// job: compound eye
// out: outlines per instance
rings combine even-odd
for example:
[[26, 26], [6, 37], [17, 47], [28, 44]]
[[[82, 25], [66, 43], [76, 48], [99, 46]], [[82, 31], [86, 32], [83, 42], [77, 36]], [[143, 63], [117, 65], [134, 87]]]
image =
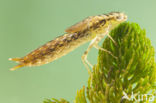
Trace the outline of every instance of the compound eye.
[[116, 18], [119, 22], [120, 21], [123, 19], [121, 16], [117, 16]]

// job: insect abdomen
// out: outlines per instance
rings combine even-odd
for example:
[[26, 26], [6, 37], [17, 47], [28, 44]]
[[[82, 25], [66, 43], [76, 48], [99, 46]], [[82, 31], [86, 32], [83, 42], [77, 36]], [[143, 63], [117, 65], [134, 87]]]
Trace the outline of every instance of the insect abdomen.
[[66, 34], [55, 39], [42, 46], [37, 49], [33, 51], [27, 55], [25, 57], [16, 59], [17, 58], [12, 58], [9, 60], [16, 61], [18, 60], [19, 63], [21, 63], [10, 70], [14, 70], [21, 67], [26, 66], [39, 66], [45, 64], [46, 64], [55, 60], [65, 55], [74, 49], [78, 47], [84, 43], [90, 40], [88, 39], [90, 38], [86, 38], [85, 35], [80, 34], [76, 33], [74, 34]]

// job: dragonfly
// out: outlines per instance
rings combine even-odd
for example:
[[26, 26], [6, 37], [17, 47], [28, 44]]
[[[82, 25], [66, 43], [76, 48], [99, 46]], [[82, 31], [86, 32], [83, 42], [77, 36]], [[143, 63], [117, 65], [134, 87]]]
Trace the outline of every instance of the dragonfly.
[[45, 64], [46, 64], [60, 58], [61, 57], [65, 55], [74, 50], [80, 46], [90, 41], [91, 41], [88, 47], [85, 51], [81, 58], [83, 63], [87, 69], [90, 75], [91, 71], [88, 66], [93, 67], [93, 65], [86, 59], [91, 48], [93, 47], [99, 50], [105, 51], [109, 53], [109, 54], [113, 56], [113, 54], [107, 50], [99, 46], [98, 44], [101, 40], [103, 38], [107, 35], [114, 43], [116, 43], [113, 39], [109, 34], [110, 31], [116, 27], [121, 23], [126, 21], [127, 19], [127, 15], [121, 12], [111, 12], [107, 14], [105, 14], [94, 16], [90, 16], [70, 27], [65, 30], [66, 33], [61, 36], [57, 37], [40, 47], [31, 52], [25, 56], [20, 58], [9, 58], [9, 60], [14, 61], [19, 63], [19, 64], [9, 70], [13, 70], [12, 71], [22, 67], [29, 66], [29, 67], [34, 66], [39, 66]]

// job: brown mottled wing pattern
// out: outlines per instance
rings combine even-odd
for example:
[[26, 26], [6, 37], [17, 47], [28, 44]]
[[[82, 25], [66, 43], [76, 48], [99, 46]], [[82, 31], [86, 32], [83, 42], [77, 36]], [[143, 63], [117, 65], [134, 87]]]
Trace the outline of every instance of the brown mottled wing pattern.
[[[58, 52], [57, 48], [58, 50], [58, 46], [59, 47], [63, 45], [63, 42], [61, 40], [67, 35], [62, 35], [64, 36], [59, 36], [59, 37], [55, 39], [50, 41], [44, 45], [33, 51], [23, 58], [25, 62], [29, 62], [28, 63], [30, 62], [32, 64], [37, 64], [35, 63], [41, 60], [42, 61], [47, 61], [44, 59], [49, 59], [47, 58], [49, 54], [49, 56], [56, 54], [56, 52]], [[43, 63], [44, 65], [44, 62]]]
[[[55, 60], [65, 55], [82, 44], [86, 42], [88, 42], [86, 41], [89, 39], [85, 38], [80, 39], [79, 37], [79, 34], [77, 33], [73, 33], [75, 34], [65, 34], [56, 38], [56, 39], [50, 41], [44, 45], [38, 48], [27, 55], [21, 58], [11, 58], [8, 60], [16, 61], [20, 63], [20, 64], [10, 69], [13, 70], [14, 70], [24, 66], [37, 66], [41, 65], [46, 64]], [[86, 40], [81, 40], [84, 39]]]
[[[68, 49], [72, 49], [71, 46], [72, 46], [71, 44], [74, 39], [77, 39], [77, 35], [75, 34], [76, 35], [72, 34], [66, 34], [61, 36], [60, 36], [55, 39], [51, 41], [50, 41], [44, 45], [33, 51], [26, 56], [22, 58], [23, 60], [22, 62], [26, 65], [28, 64], [32, 66], [35, 65], [40, 65], [48, 63], [68, 53]], [[76, 45], [78, 44], [73, 44]]]
[[66, 29], [65, 32], [70, 33], [74, 33], [79, 32], [91, 27], [92, 25], [96, 23], [100, 20], [103, 19], [101, 16], [91, 16], [78, 23]]

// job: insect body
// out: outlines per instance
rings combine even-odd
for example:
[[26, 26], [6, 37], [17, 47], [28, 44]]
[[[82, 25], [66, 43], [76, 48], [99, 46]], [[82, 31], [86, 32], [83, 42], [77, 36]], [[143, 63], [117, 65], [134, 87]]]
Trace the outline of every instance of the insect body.
[[13, 70], [14, 70], [21, 67], [28, 66], [39, 66], [43, 64], [46, 64], [55, 60], [65, 55], [81, 45], [89, 41], [91, 41], [90, 45], [89, 46], [82, 57], [82, 60], [88, 70], [88, 72], [90, 72], [89, 67], [88, 69], [87, 64], [91, 66], [92, 66], [87, 60], [87, 55], [89, 51], [92, 47], [106, 51], [109, 53], [110, 52], [98, 46], [98, 42], [106, 35], [108, 35], [113, 42], [115, 42], [109, 35], [109, 31], [116, 27], [119, 24], [127, 20], [127, 16], [123, 13], [117, 12], [113, 12], [111, 13], [102, 15], [94, 16], [89, 17], [78, 23], [66, 29], [66, 33], [62, 36], [60, 36], [44, 45], [33, 51], [27, 55], [21, 58], [11, 58], [8, 60], [19, 62], [19, 65], [18, 65], [10, 69]]

